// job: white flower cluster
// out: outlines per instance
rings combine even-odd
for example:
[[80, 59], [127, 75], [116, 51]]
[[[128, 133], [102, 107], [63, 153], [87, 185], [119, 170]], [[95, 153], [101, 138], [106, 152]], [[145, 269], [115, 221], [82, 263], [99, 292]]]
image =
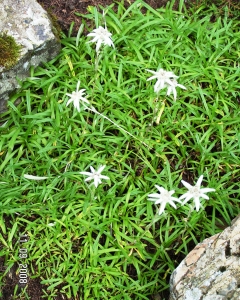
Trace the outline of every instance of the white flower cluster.
[[[162, 89], [166, 87], [167, 87], [167, 93], [168, 97], [171, 93], [173, 93], [175, 102], [177, 96], [176, 87], [179, 87], [183, 89], [187, 89], [183, 86], [184, 85], [178, 84], [176, 80], [177, 76], [170, 72], [165, 71], [161, 68], [158, 72], [150, 71], [157, 74], [147, 79], [148, 80], [154, 79], [156, 78], [158, 79], [154, 87], [155, 92], [157, 93]], [[85, 94], [85, 89], [83, 89], [79, 90], [80, 85], [80, 81], [78, 81], [77, 85], [77, 89], [70, 94], [69, 93], [65, 94], [70, 97], [66, 105], [67, 107], [72, 101], [74, 106], [80, 113], [80, 103], [82, 103], [85, 110], [87, 108], [85, 104], [90, 104], [90, 102], [86, 99]], [[159, 73], [161, 70], [161, 74], [166, 74], [160, 76]], [[175, 77], [171, 79], [169, 76], [173, 76]], [[92, 111], [93, 110], [95, 108], [91, 107]]]
[[[165, 208], [168, 203], [176, 209], [177, 208], [175, 202], [181, 203], [183, 205], [193, 198], [197, 212], [201, 207], [200, 198], [209, 199], [209, 197], [204, 193], [215, 191], [215, 189], [209, 188], [200, 188], [203, 179], [203, 175], [201, 175], [198, 180], [195, 186], [192, 186], [183, 180], [181, 182], [188, 190], [187, 192], [178, 198], [172, 196], [175, 192], [174, 190], [168, 191], [162, 187], [155, 185], [159, 192], [159, 193], [148, 194], [148, 200], [153, 201], [156, 205], [161, 204], [158, 213], [162, 214]], [[176, 102], [177, 94], [176, 88], [179, 87], [183, 89], [187, 88], [176, 81], [178, 77], [173, 72], [160, 69], [156, 72], [148, 69], [146, 70], [154, 75], [147, 79], [147, 81], [157, 78], [157, 80], [154, 86], [154, 92], [159, 93], [162, 89], [167, 88], [167, 97], [172, 93]], [[80, 103], [82, 104], [83, 108], [99, 114], [115, 124], [108, 118], [104, 116], [95, 109], [86, 98], [85, 93], [85, 89], [80, 89], [80, 79], [77, 84], [77, 89], [70, 94], [65, 94], [70, 97], [66, 104], [67, 107], [71, 102], [79, 113], [80, 111]], [[96, 42], [96, 51], [98, 56], [101, 45], [115, 47], [111, 38], [112, 34], [107, 29], [106, 24], [104, 28], [100, 26], [87, 35], [94, 38], [89, 42]], [[104, 165], [95, 170], [91, 165], [90, 168], [91, 172], [80, 172], [80, 174], [88, 176], [85, 180], [87, 182], [93, 180], [93, 183], [96, 188], [102, 183], [102, 179], [108, 180], [110, 177], [100, 174], [106, 166]], [[41, 177], [25, 174], [24, 177], [31, 180], [44, 180], [49, 177]], [[182, 198], [185, 201], [181, 202]]]
[[[179, 198], [172, 197], [175, 191], [168, 191], [162, 187], [155, 185], [159, 192], [157, 193], [149, 194], [149, 200], [155, 202], [155, 204], [160, 204], [159, 214], [162, 214], [165, 208], [167, 203], [168, 203], [175, 208], [177, 208], [174, 202], [178, 202], [184, 204], [192, 198], [194, 199], [196, 210], [199, 211], [200, 205], [200, 197], [206, 199], [210, 199], [204, 194], [207, 192], [214, 191], [214, 189], [208, 188], [201, 189], [200, 186], [204, 175], [201, 175], [197, 182], [196, 186], [192, 186], [188, 183], [182, 180], [183, 185], [189, 190]], [[147, 79], [147, 81], [154, 79], [157, 79], [154, 88], [155, 93], [159, 93], [160, 90], [167, 88], [167, 96], [169, 96], [172, 92], [175, 102], [177, 97], [177, 93], [176, 88], [178, 87], [183, 89], [187, 88], [177, 82], [177, 77], [173, 72], [160, 69], [156, 72], [148, 69], [146, 70], [154, 75]], [[101, 44], [115, 47], [111, 38], [112, 34], [108, 31], [106, 25], [104, 29], [102, 25], [87, 35], [94, 38], [89, 42], [96, 42], [96, 51], [98, 55]], [[86, 104], [90, 104], [88, 100], [84, 97], [85, 89], [79, 90], [80, 85], [80, 81], [78, 81], [77, 86], [77, 90], [71, 94], [67, 94], [70, 98], [67, 103], [67, 105], [72, 102], [75, 108], [80, 112], [80, 102], [82, 103], [84, 108], [86, 108]], [[106, 166], [101, 166], [97, 171], [90, 165], [91, 172], [80, 172], [81, 174], [89, 176], [84, 180], [87, 181], [93, 180], [95, 187], [102, 183], [100, 179], [109, 179], [109, 177], [100, 174]], [[95, 110], [91, 105], [90, 110], [95, 111]], [[184, 202], [180, 201], [185, 198]]]
[[96, 52], [98, 53], [100, 48], [102, 44], [114, 47], [114, 46], [113, 42], [111, 38], [112, 34], [108, 31], [106, 27], [104, 28], [101, 26], [97, 27], [99, 28], [92, 30], [94, 31], [90, 33], [86, 36], [94, 37], [92, 38], [94, 39], [89, 42], [96, 42]]
[[163, 70], [163, 69], [158, 70], [157, 72], [150, 70], [147, 69], [147, 71], [152, 72], [150, 73], [155, 74], [146, 80], [148, 81], [153, 79], [157, 79], [157, 81], [154, 86], [154, 89], [155, 93], [159, 93], [159, 91], [167, 87], [167, 96], [169, 96], [172, 92], [174, 97], [175, 102], [177, 97], [176, 87], [179, 87], [183, 89], [186, 89], [186, 87], [178, 83], [176, 79], [179, 77], [172, 72]]
[[[154, 186], [159, 190], [160, 193], [156, 193], [150, 194], [148, 195], [149, 199], [148, 200], [156, 202], [154, 203], [156, 204], [160, 204], [159, 215], [163, 213], [164, 210], [167, 203], [169, 203], [172, 207], [177, 208], [174, 202], [179, 202], [183, 205], [187, 203], [189, 200], [193, 198], [195, 204], [196, 210], [197, 211], [199, 211], [201, 205], [200, 200], [201, 197], [208, 200], [210, 198], [204, 193], [215, 191], [215, 189], [211, 188], [202, 188], [200, 187], [203, 179], [203, 175], [201, 175], [198, 180], [195, 186], [191, 186], [190, 184], [183, 180], [181, 180], [182, 184], [188, 189], [188, 191], [178, 198], [172, 197], [175, 191], [174, 190], [170, 191], [170, 192], [165, 189], [164, 188], [157, 185]], [[183, 199], [185, 199], [183, 202], [179, 201]]]
[[101, 173], [106, 166], [104, 164], [102, 167], [101, 165], [97, 171], [91, 166], [90, 165], [91, 172], [81, 172], [79, 173], [85, 175], [90, 176], [85, 179], [85, 181], [87, 181], [94, 180], [94, 184], [97, 189], [97, 186], [102, 183], [101, 180], [102, 179], [109, 179], [109, 177], [107, 176], [101, 175]]
[[85, 91], [85, 89], [83, 89], [79, 90], [80, 85], [80, 81], [78, 81], [77, 86], [77, 87], [76, 91], [73, 91], [72, 94], [67, 94], [69, 93], [65, 94], [70, 97], [66, 105], [67, 107], [72, 101], [74, 106], [80, 113], [80, 103], [81, 101], [85, 109], [86, 107], [86, 105], [84, 103], [90, 104], [88, 100], [84, 97]]
[[[147, 81], [154, 79], [158, 79], [154, 86], [154, 90], [157, 94], [161, 89], [167, 88], [167, 97], [172, 93], [176, 102], [177, 94], [176, 87], [179, 87], [183, 89], [187, 88], [180, 84], [179, 85], [176, 79], [179, 78], [174, 73], [170, 71], [166, 71], [161, 69], [156, 72], [148, 69], [146, 70], [150, 72], [154, 75], [147, 79]], [[100, 26], [87, 35], [94, 38], [90, 42], [96, 42], [96, 50], [98, 56], [99, 50], [102, 45], [106, 45], [114, 47], [113, 42], [111, 38], [112, 34], [110, 33], [105, 24], [105, 28]], [[80, 113], [80, 101], [84, 108], [87, 108], [85, 104], [90, 104], [88, 100], [86, 99], [85, 94], [85, 89], [79, 90], [80, 84], [79, 80], [77, 84], [77, 89], [70, 94], [69, 93], [65, 94], [70, 97], [66, 105], [68, 106], [72, 101], [74, 106]], [[91, 107], [90, 110], [95, 108]]]
[[[176, 209], [177, 209], [175, 202], [181, 203], [182, 205], [186, 204], [189, 200], [193, 198], [195, 205], [197, 213], [201, 206], [200, 198], [209, 199], [209, 197], [204, 194], [216, 190], [212, 188], [201, 188], [201, 184], [203, 179], [203, 175], [201, 175], [197, 181], [195, 186], [190, 185], [190, 184], [183, 180], [181, 180], [182, 184], [189, 190], [178, 198], [171, 196], [176, 192], [173, 190], [169, 191], [159, 185], [155, 185], [159, 192], [160, 193], [153, 193], [148, 195], [148, 200], [153, 201], [156, 205], [160, 204], [160, 209], [159, 207], [158, 214], [160, 215], [164, 212], [166, 205], [169, 204]], [[90, 168], [91, 172], [80, 172], [80, 174], [88, 176], [85, 180], [87, 182], [93, 180], [93, 183], [96, 188], [102, 183], [101, 179], [109, 180], [109, 177], [101, 174], [106, 166], [102, 165], [96, 171], [91, 165]], [[49, 177], [41, 177], [25, 174], [24, 177], [31, 180], [43, 180]], [[185, 201], [181, 202], [182, 198]]]
[[[167, 88], [167, 96], [168, 96], [172, 93], [173, 93], [174, 99], [176, 102], [177, 94], [176, 87], [179, 87], [186, 90], [186, 87], [178, 83], [177, 80], [178, 76], [176, 76], [173, 72], [160, 69], [156, 72], [151, 70], [146, 69], [154, 75], [147, 79], [147, 81], [154, 79], [158, 79], [154, 86], [154, 89], [155, 93], [159, 93], [159, 91], [165, 88]], [[92, 32], [87, 35], [94, 38], [89, 42], [96, 42], [96, 51], [98, 55], [99, 51], [99, 50], [102, 44], [114, 47], [114, 46], [113, 42], [111, 38], [112, 34], [108, 31], [107, 27], [103, 28], [104, 27], [100, 26], [98, 28], [93, 30]]]

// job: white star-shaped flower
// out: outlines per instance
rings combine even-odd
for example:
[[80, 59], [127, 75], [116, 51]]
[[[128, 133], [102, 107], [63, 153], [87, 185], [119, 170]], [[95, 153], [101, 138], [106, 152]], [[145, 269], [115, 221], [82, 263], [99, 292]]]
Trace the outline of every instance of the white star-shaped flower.
[[157, 79], [157, 81], [154, 86], [154, 91], [157, 93], [162, 89], [166, 87], [166, 83], [168, 85], [172, 85], [171, 77], [172, 78], [179, 78], [174, 73], [170, 71], [166, 71], [162, 69], [160, 69], [157, 71], [156, 72], [151, 70], [147, 69], [147, 71], [153, 73], [151, 74], [155, 74], [146, 80], [148, 81], [153, 79]]
[[159, 190], [160, 194], [158, 193], [149, 194], [148, 197], [150, 198], [147, 200], [152, 201], [154, 201], [156, 205], [157, 204], [160, 204], [159, 215], [163, 213], [164, 210], [167, 203], [168, 203], [173, 207], [176, 209], [177, 208], [174, 202], [174, 201], [179, 202], [180, 202], [178, 198], [172, 197], [172, 196], [175, 192], [174, 190], [170, 191], [168, 191], [162, 187], [155, 185], [155, 187]]
[[100, 48], [102, 44], [114, 47], [114, 46], [113, 42], [111, 38], [112, 34], [106, 29], [108, 28], [102, 28], [104, 27], [100, 26], [96, 29], [95, 29], [90, 33], [86, 36], [94, 37], [93, 38], [90, 42], [96, 42], [96, 52], [98, 53]]
[[89, 102], [85, 97], [85, 89], [83, 89], [79, 90], [80, 85], [80, 81], [78, 81], [77, 85], [77, 89], [70, 94], [68, 93], [65, 94], [70, 97], [66, 105], [67, 107], [72, 101], [74, 106], [80, 113], [80, 102], [82, 102], [84, 107], [86, 108], [85, 103], [89, 104]]
[[171, 84], [168, 84], [166, 85], [168, 89], [167, 90], [167, 96], [168, 96], [172, 93], [173, 93], [174, 99], [176, 102], [177, 94], [176, 87], [179, 87], [186, 90], [186, 87], [180, 84], [179, 85], [176, 79], [171, 79]]
[[203, 179], [203, 175], [201, 175], [198, 180], [195, 186], [191, 186], [190, 184], [183, 180], [181, 180], [182, 184], [189, 190], [178, 199], [182, 200], [180, 199], [185, 199], [182, 203], [183, 205], [188, 202], [192, 197], [194, 201], [197, 213], [199, 210], [201, 205], [200, 200], [201, 197], [208, 200], [210, 198], [204, 193], [215, 191], [215, 189], [211, 188], [200, 188]]
[[90, 165], [91, 172], [81, 172], [79, 173], [85, 175], [90, 176], [84, 180], [87, 181], [94, 180], [94, 184], [97, 189], [97, 187], [98, 185], [102, 183], [101, 179], [111, 179], [107, 176], [101, 175], [101, 173], [106, 166], [100, 166], [98, 170], [97, 171], [91, 166]]

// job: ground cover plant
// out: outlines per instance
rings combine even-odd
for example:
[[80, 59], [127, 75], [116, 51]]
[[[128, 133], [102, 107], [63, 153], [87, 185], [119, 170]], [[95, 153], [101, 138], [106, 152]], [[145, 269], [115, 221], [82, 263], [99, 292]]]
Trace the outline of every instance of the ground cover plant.
[[[193, 15], [184, 10], [184, 1], [180, 1], [178, 11], [172, 11], [173, 1], [164, 9], [155, 10], [140, 0], [126, 9], [120, 2], [114, 12], [111, 6], [102, 10], [90, 6], [77, 36], [71, 36], [71, 32], [61, 40], [63, 47], [59, 56], [46, 65], [31, 71], [31, 76], [9, 103], [9, 111], [2, 115], [0, 147], [1, 242], [0, 257], [4, 256], [7, 269], [1, 276], [3, 280], [10, 268], [17, 264], [27, 264], [27, 276], [22, 276], [21, 287], [30, 279], [38, 279], [49, 288], [43, 291], [43, 299], [55, 299], [58, 289], [69, 299], [154, 299], [158, 294], [167, 299], [170, 275], [177, 265], [197, 243], [225, 228], [239, 212], [239, 153], [240, 149], [239, 100], [239, 63], [240, 47], [239, 20], [228, 18], [227, 6], [225, 15], [215, 20], [211, 20], [216, 8], [200, 8]], [[20, 234], [25, 234], [24, 248], [28, 254], [19, 256], [19, 238]], [[16, 284], [15, 299], [28, 299], [27, 287], [19, 292]], [[105, 34], [101, 34], [93, 30], [101, 27]], [[14, 105], [15, 100], [21, 98], [19, 106]], [[92, 34], [85, 36], [85, 31]], [[19, 267], [16, 271], [20, 276]]]

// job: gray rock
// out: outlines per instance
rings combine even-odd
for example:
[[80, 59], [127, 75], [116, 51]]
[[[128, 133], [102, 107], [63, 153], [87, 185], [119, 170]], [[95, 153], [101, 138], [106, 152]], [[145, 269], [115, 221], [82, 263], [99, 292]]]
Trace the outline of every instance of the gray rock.
[[0, 66], [0, 112], [4, 110], [10, 94], [18, 88], [19, 86], [17, 79], [23, 80], [30, 75], [29, 70], [30, 66], [37, 66], [54, 58], [60, 52], [60, 43], [53, 33], [52, 29], [52, 25], [45, 10], [34, 0], [0, 0], [0, 33], [6, 32], [7, 34], [15, 39], [16, 43], [22, 46], [18, 62], [10, 69], [5, 68]]
[[232, 221], [232, 225], [224, 230], [223, 232], [215, 235], [205, 240], [194, 248], [174, 271], [170, 279], [170, 296], [169, 300], [228, 300], [226, 299], [236, 300], [240, 299], [240, 215]]

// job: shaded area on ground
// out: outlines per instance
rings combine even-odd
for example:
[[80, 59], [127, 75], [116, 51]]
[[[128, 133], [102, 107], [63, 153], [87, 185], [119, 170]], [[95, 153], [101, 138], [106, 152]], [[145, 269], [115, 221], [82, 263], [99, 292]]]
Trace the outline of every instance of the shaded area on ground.
[[[74, 22], [74, 25], [72, 35], [76, 35], [79, 27], [81, 24], [81, 17], [77, 16], [76, 13], [81, 14], [86, 14], [88, 6], [97, 6], [97, 7], [101, 6], [105, 7], [115, 2], [111, 0], [67, 0], [69, 1], [61, 0], [37, 0], [43, 7], [51, 16], [52, 18], [56, 19], [62, 31], [66, 34], [68, 32], [72, 22]], [[145, 2], [155, 9], [161, 7], [163, 7], [170, 1], [166, 0], [146, 0]], [[136, 1], [133, 0], [124, 0], [125, 7], [129, 6]], [[176, 0], [174, 6], [176, 9], [180, 0]]]

